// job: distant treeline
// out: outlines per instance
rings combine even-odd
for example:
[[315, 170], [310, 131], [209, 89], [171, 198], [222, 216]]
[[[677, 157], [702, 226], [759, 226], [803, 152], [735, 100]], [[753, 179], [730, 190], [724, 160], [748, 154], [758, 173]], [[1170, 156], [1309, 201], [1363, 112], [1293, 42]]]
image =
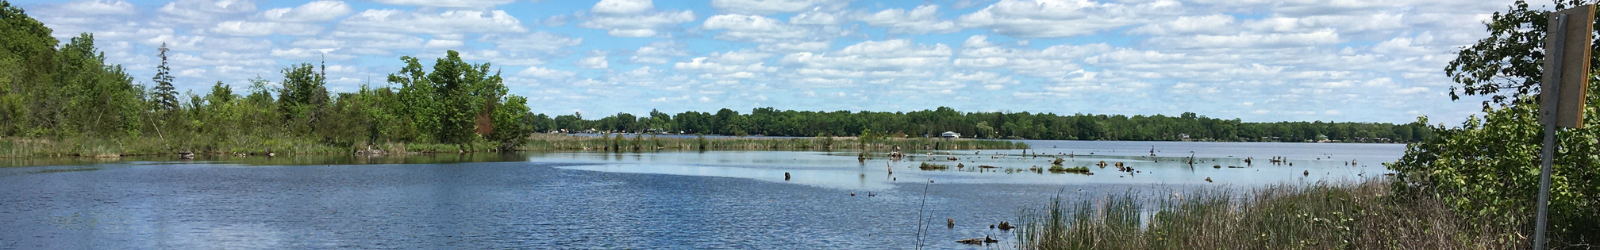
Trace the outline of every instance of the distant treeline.
[[1009, 139], [1173, 141], [1181, 140], [1242, 141], [1289, 141], [1293, 142], [1331, 140], [1350, 142], [1407, 142], [1418, 141], [1431, 137], [1431, 131], [1426, 125], [1414, 122], [1406, 124], [1341, 122], [1280, 122], [1264, 123], [1242, 122], [1238, 119], [1218, 119], [1187, 113], [1176, 116], [1156, 115], [1152, 116], [1096, 115], [1084, 114], [1062, 115], [1046, 113], [959, 112], [945, 106], [933, 110], [902, 112], [859, 112], [843, 111], [825, 112], [778, 110], [771, 108], [756, 108], [746, 115], [726, 108], [713, 113], [690, 111], [674, 115], [655, 111], [644, 117], [621, 113], [592, 120], [585, 119], [581, 114], [561, 115], [553, 117], [544, 114], [532, 115], [534, 131], [582, 132], [592, 129], [599, 132], [655, 132], [722, 135], [813, 136], [858, 136], [937, 137], [946, 131], [959, 132], [963, 137]]

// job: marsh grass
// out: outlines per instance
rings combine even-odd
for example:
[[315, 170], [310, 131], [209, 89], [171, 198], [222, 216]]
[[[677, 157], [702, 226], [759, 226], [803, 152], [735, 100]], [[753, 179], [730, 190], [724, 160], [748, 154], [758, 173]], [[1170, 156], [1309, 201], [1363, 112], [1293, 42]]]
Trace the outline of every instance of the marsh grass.
[[1372, 179], [1353, 184], [1318, 183], [1300, 186], [1284, 184], [1259, 188], [1240, 193], [1223, 189], [1212, 189], [1185, 194], [1148, 196], [1131, 192], [1075, 202], [1064, 201], [1058, 196], [1042, 208], [1023, 210], [1020, 220], [1024, 224], [1016, 231], [1021, 249], [1522, 249], [1527, 247], [1527, 240], [1519, 237], [1512, 228], [1470, 228], [1469, 220], [1509, 220], [1504, 217], [1464, 217], [1451, 212], [1437, 200], [1425, 196], [1395, 195], [1388, 181]]
[[1058, 164], [1054, 164], [1047, 170], [1053, 173], [1075, 173], [1082, 174], [1091, 172], [1088, 168], [1084, 166], [1068, 167], [1064, 167]]
[[919, 169], [922, 170], [945, 170], [950, 169], [948, 165], [935, 164], [924, 162], [919, 165]]

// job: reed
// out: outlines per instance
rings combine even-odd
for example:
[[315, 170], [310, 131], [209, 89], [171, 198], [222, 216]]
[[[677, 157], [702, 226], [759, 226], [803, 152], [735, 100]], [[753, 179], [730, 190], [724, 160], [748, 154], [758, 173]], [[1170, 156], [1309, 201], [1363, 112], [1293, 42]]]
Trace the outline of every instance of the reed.
[[1507, 217], [1465, 216], [1454, 213], [1429, 196], [1397, 195], [1387, 180], [1372, 179], [1352, 184], [1318, 183], [1300, 186], [1284, 184], [1254, 189], [1242, 194], [1223, 189], [1210, 189], [1186, 194], [1145, 196], [1133, 192], [1073, 202], [1064, 201], [1058, 196], [1042, 208], [1023, 210], [1020, 220], [1024, 224], [1016, 231], [1020, 249], [1522, 249], [1527, 247], [1527, 240], [1516, 236], [1514, 229], [1498, 228], [1470, 228], [1470, 220], [1508, 220]]

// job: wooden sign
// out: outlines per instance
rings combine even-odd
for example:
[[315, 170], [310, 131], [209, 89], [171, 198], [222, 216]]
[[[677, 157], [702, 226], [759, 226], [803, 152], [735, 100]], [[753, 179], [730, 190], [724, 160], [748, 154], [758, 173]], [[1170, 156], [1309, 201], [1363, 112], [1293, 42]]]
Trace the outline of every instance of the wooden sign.
[[1550, 13], [1548, 17], [1550, 21], [1544, 48], [1546, 53], [1543, 76], [1541, 83], [1541, 123], [1554, 122], [1559, 127], [1581, 128], [1586, 92], [1589, 78], [1592, 34], [1594, 30], [1593, 24], [1595, 10], [1594, 5], [1581, 5], [1573, 8]]

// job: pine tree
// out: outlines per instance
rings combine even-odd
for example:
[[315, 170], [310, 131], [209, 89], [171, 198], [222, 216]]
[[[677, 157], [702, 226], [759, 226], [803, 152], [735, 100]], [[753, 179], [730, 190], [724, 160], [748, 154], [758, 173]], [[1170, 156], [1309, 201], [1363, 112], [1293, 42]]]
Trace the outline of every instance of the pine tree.
[[157, 84], [154, 88], [153, 94], [154, 102], [160, 110], [170, 112], [179, 108], [179, 104], [177, 98], [177, 92], [172, 84], [173, 78], [170, 73], [170, 69], [167, 65], [167, 55], [168, 49], [166, 43], [163, 43], [159, 49], [159, 57], [161, 61], [157, 69], [157, 73], [151, 80]]

